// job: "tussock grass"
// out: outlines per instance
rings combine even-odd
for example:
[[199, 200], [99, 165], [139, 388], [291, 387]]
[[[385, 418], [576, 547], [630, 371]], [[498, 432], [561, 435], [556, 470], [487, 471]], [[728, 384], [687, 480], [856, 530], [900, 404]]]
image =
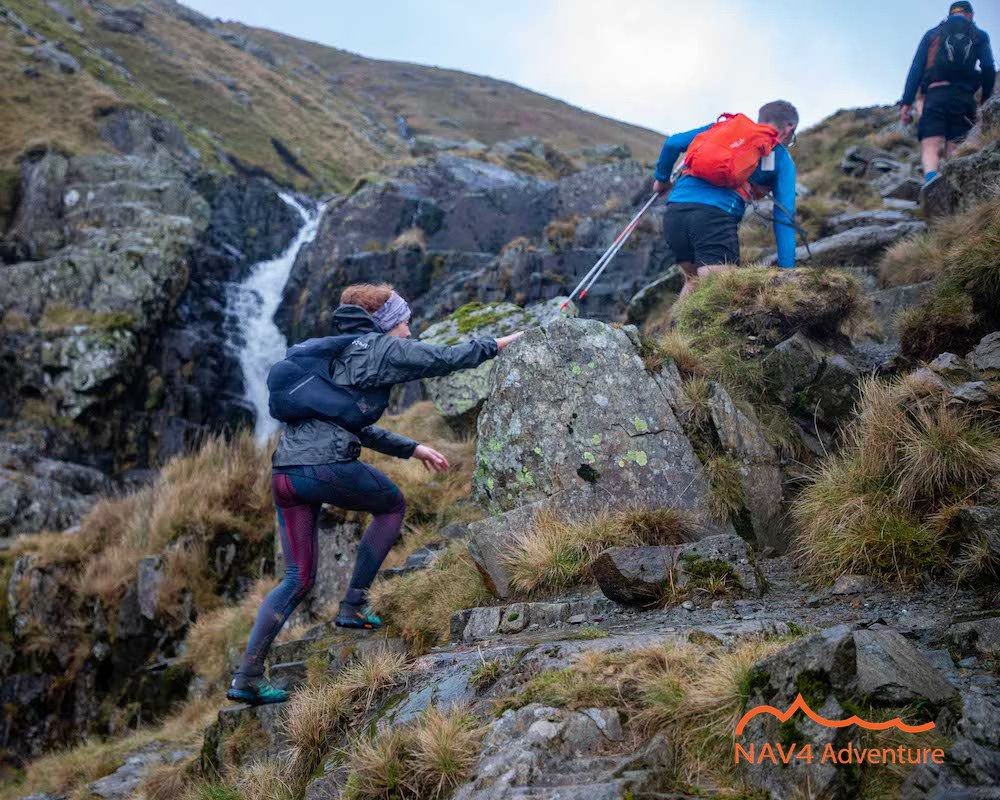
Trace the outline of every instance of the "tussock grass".
[[390, 247], [393, 250], [399, 250], [418, 249], [425, 252], [427, 245], [425, 232], [420, 227], [411, 227], [398, 235], [393, 241]]
[[510, 569], [512, 586], [521, 594], [530, 595], [542, 592], [558, 592], [589, 581], [589, 566], [602, 551], [610, 547], [674, 544], [692, 539], [696, 532], [695, 523], [690, 516], [677, 509], [662, 508], [653, 510], [630, 510], [599, 513], [585, 520], [571, 523], [552, 512], [544, 511], [536, 517], [531, 528], [515, 537], [509, 551], [503, 556]]
[[579, 218], [575, 215], [567, 218], [551, 220], [546, 226], [543, 232], [543, 241], [555, 252], [561, 252], [572, 247]]
[[476, 688], [481, 690], [487, 688], [498, 680], [511, 666], [511, 662], [507, 660], [499, 658], [484, 659], [480, 653], [480, 664], [476, 666], [470, 675], [470, 683]]
[[673, 307], [673, 315], [677, 331], [686, 338], [706, 370], [739, 396], [754, 403], [764, 400], [767, 393], [759, 358], [767, 347], [775, 345], [799, 331], [819, 339], [828, 339], [840, 332], [864, 324], [870, 314], [859, 283], [852, 275], [836, 270], [799, 269], [792, 271], [754, 267], [716, 272], [700, 279], [695, 289]]
[[407, 662], [404, 657], [385, 648], [364, 652], [335, 678], [312, 682], [292, 694], [285, 719], [285, 733], [291, 747], [289, 773], [299, 788], [333, 746], [342, 738], [359, 719], [365, 719], [376, 704], [388, 691], [404, 682]]
[[888, 252], [880, 268], [880, 280], [885, 285], [901, 285], [915, 279], [938, 278], [934, 293], [924, 304], [903, 313], [897, 322], [904, 354], [916, 359], [930, 359], [945, 351], [963, 354], [973, 347], [982, 336], [1000, 327], [1000, 198], [985, 201], [936, 225], [931, 231], [899, 245]]
[[[181, 585], [195, 589], [195, 598], [205, 601], [214, 596], [211, 571], [206, 552], [200, 547], [220, 535], [235, 534], [250, 545], [263, 543], [273, 532], [273, 507], [270, 494], [270, 469], [268, 453], [257, 448], [251, 434], [241, 433], [229, 441], [222, 437], [209, 438], [197, 452], [168, 461], [153, 485], [125, 497], [102, 500], [82, 519], [78, 533], [23, 537], [18, 542], [18, 552], [36, 552], [45, 563], [71, 564], [79, 568], [78, 590], [84, 595], [98, 598], [113, 606], [134, 577], [140, 557], [164, 553], [172, 546], [176, 549], [166, 562], [166, 587]], [[193, 550], [186, 556], [177, 551], [184, 549]], [[169, 603], [169, 590], [162, 594]]]
[[912, 376], [889, 383], [871, 379], [863, 383], [855, 421], [846, 429], [844, 448], [821, 464], [793, 506], [792, 513], [799, 525], [798, 549], [803, 568], [817, 580], [830, 580], [842, 574], [861, 572], [910, 582], [927, 573], [943, 569], [961, 545], [948, 531], [956, 509], [985, 490], [1000, 469], [1000, 435], [995, 414], [985, 411], [977, 414], [950, 404], [939, 389]]
[[449, 638], [451, 614], [460, 610], [487, 604], [492, 598], [464, 543], [456, 541], [442, 553], [429, 568], [400, 577], [376, 582], [369, 593], [369, 602], [373, 609], [385, 618], [391, 630], [399, 634], [418, 652]]
[[288, 765], [282, 760], [272, 758], [253, 762], [241, 768], [235, 787], [241, 800], [293, 800], [296, 796], [293, 786], [286, 780]]
[[414, 725], [392, 728], [373, 736], [360, 737], [353, 741], [347, 751], [348, 778], [342, 796], [347, 800], [389, 800], [393, 798], [405, 798], [434, 800], [444, 797], [471, 776], [478, 757], [484, 730], [467, 711], [460, 709], [443, 712], [431, 706]]
[[704, 463], [705, 473], [710, 485], [711, 513], [716, 520], [722, 522], [730, 519], [732, 515], [737, 513], [744, 507], [745, 497], [739, 465], [732, 457], [725, 455], [712, 455]]
[[644, 361], [647, 369], [654, 372], [659, 370], [667, 359], [674, 362], [682, 376], [686, 378], [702, 376], [708, 374], [706, 366], [688, 338], [678, 331], [674, 330], [654, 339], [646, 339], [643, 343], [647, 351], [644, 355]]

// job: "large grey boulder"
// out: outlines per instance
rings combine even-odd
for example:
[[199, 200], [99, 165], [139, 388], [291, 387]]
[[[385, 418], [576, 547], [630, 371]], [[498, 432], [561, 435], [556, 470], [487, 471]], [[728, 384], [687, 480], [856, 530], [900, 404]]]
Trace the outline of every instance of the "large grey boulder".
[[551, 507], [567, 518], [582, 517], [606, 507], [674, 507], [689, 511], [706, 535], [732, 532], [731, 525], [720, 525], [709, 518], [709, 488], [702, 467], [669, 404], [678, 391], [676, 370], [653, 376], [647, 372], [628, 333], [593, 320], [560, 318], [545, 328], [533, 329], [498, 358], [491, 380], [491, 392], [479, 416], [474, 495], [498, 515], [470, 526], [471, 552], [494, 590], [503, 597], [509, 590], [509, 575], [503, 559], [513, 537], [529, 528], [537, 512]]
[[633, 342], [624, 331], [590, 319], [558, 319], [546, 327], [532, 330], [499, 357], [491, 381], [491, 393], [479, 417], [475, 497], [498, 511], [504, 511], [578, 489], [622, 503], [641, 496], [643, 504], [672, 505], [701, 514], [708, 489], [697, 459], [656, 378], [646, 371]]
[[[571, 303], [563, 313], [559, 310], [564, 298], [556, 298], [551, 301], [526, 308], [509, 303], [468, 304], [441, 321], [432, 325], [420, 335], [421, 341], [441, 345], [453, 345], [468, 339], [483, 337], [498, 338], [512, 333], [546, 324], [562, 314], [575, 315], [575, 307]], [[474, 433], [479, 411], [488, 394], [494, 361], [490, 360], [473, 369], [465, 370], [444, 377], [425, 379], [423, 383], [427, 396], [452, 429], [461, 435]]]

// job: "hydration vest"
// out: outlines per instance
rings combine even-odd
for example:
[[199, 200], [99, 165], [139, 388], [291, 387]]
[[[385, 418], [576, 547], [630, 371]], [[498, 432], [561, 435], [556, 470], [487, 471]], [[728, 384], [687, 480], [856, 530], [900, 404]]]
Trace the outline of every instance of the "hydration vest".
[[770, 125], [755, 123], [743, 114], [722, 114], [714, 125], [696, 136], [687, 150], [684, 163], [684, 173], [701, 179], [713, 185], [736, 190], [746, 199], [751, 199], [749, 180], [760, 164], [761, 159], [770, 154], [780, 142], [780, 133]]
[[391, 386], [364, 390], [337, 385], [332, 380], [332, 364], [348, 346], [359, 338], [356, 333], [336, 336], [310, 339], [289, 348], [284, 359], [273, 365], [268, 374], [269, 412], [272, 417], [286, 423], [315, 419], [330, 421], [355, 434], [378, 420], [388, 406]]
[[929, 84], [940, 81], [952, 81], [974, 79], [978, 73], [977, 66], [979, 46], [978, 31], [974, 23], [961, 16], [952, 16], [942, 22], [933, 35], [929, 46], [924, 81], [925, 91]]

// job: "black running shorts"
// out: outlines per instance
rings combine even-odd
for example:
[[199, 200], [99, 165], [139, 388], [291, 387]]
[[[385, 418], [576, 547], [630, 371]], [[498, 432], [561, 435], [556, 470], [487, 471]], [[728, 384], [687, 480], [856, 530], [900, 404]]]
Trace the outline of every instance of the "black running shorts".
[[667, 244], [678, 262], [689, 262], [699, 266], [722, 264], [739, 264], [740, 249], [738, 235], [739, 218], [713, 206], [699, 203], [668, 203], [664, 218], [664, 234]]
[[918, 138], [921, 140], [932, 137], [943, 137], [949, 142], [963, 139], [974, 125], [977, 112], [975, 96], [954, 86], [945, 86], [931, 89], [927, 92], [922, 115], [918, 125]]

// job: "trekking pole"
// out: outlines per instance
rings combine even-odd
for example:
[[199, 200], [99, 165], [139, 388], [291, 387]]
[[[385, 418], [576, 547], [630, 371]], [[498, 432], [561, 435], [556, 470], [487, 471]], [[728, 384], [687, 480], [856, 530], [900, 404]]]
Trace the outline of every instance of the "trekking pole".
[[584, 298], [594, 282], [607, 265], [614, 257], [637, 227], [639, 222], [644, 214], [660, 195], [655, 193], [618, 235], [608, 248], [577, 285], [568, 297], [561, 305], [561, 310], [565, 309], [576, 295], [580, 292], [580, 300]]

